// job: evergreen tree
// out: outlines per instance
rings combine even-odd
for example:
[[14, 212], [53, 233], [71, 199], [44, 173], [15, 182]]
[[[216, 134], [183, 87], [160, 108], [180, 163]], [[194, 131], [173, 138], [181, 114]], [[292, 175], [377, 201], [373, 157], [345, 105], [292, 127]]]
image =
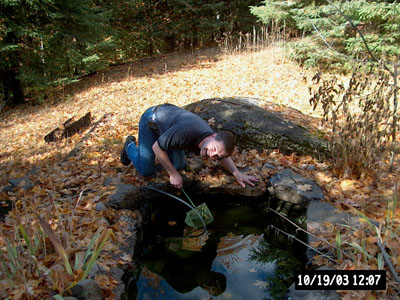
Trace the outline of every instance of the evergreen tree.
[[136, 44], [137, 54], [147, 54], [152, 55], [156, 50], [160, 52], [171, 52], [180, 47], [189, 48], [194, 48], [204, 46], [214, 42], [218, 38], [225, 32], [229, 32], [250, 31], [256, 22], [256, 18], [250, 13], [249, 5], [254, 5], [261, 4], [261, 0], [233, 1], [209, 0], [170, 0], [166, 1], [152, 0], [140, 1], [138, 0], [130, 2], [126, 1], [123, 7], [116, 15], [118, 22], [114, 24], [120, 29], [121, 39], [125, 49], [128, 45]]
[[344, 67], [350, 67], [351, 61], [347, 58], [350, 56], [361, 61], [370, 58], [371, 53], [378, 59], [390, 59], [400, 55], [400, 4], [395, 1], [361, 0], [344, 1], [321, 1], [299, 0], [289, 1], [265, 0], [265, 5], [260, 7], [253, 7], [252, 12], [263, 24], [271, 24], [271, 22], [285, 26], [294, 33], [308, 36], [308, 38], [294, 44], [295, 53], [294, 58], [309, 66], [326, 65], [342, 68], [344, 63], [349, 63]]
[[98, 70], [113, 62], [125, 61], [142, 56], [152, 55], [157, 52], [171, 52], [179, 48], [192, 48], [208, 46], [226, 32], [249, 32], [256, 21], [256, 17], [250, 14], [249, 5], [261, 5], [261, 0], [137, 0], [121, 0], [117, 1], [105, 0], [0, 0], [0, 94], [8, 104], [18, 104], [24, 101], [25, 95], [31, 96], [42, 92], [43, 88], [53, 84], [68, 83], [78, 77]]
[[0, 25], [2, 29], [0, 33], [0, 86], [6, 102], [14, 106], [24, 101], [24, 94], [30, 86], [42, 86], [53, 82], [57, 79], [68, 78], [81, 74], [82, 70], [94, 68], [96, 63], [101, 62], [98, 49], [104, 46], [105, 28], [107, 17], [92, 1], [64, 0], [60, 1], [42, 0], [0, 0]]

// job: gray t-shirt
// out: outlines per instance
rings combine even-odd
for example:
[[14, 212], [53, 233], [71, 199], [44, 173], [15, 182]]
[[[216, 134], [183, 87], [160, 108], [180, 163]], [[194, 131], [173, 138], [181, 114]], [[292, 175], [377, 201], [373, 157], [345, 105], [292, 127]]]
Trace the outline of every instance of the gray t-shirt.
[[198, 145], [204, 138], [213, 134], [214, 132], [208, 124], [208, 123], [198, 116], [179, 107], [169, 104], [161, 105], [157, 107], [155, 112], [156, 116], [156, 121], [160, 135], [158, 139], [158, 143], [161, 149], [165, 151], [172, 149], [181, 149], [199, 153]]

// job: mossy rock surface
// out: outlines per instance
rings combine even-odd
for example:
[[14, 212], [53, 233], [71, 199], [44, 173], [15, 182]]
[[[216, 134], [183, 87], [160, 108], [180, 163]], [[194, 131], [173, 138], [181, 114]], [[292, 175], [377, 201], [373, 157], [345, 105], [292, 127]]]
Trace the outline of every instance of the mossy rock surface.
[[[325, 157], [327, 153], [327, 142], [316, 134], [312, 133], [306, 128], [306, 124], [297, 124], [286, 118], [285, 117], [284, 106], [279, 113], [274, 109], [268, 109], [276, 106], [275, 104], [266, 102], [251, 98], [211, 98], [187, 105], [184, 108], [197, 114], [209, 123], [214, 130], [227, 130], [236, 134], [236, 143], [239, 148], [244, 149], [252, 148], [275, 149], [279, 149], [286, 154], [290, 154], [295, 152], [300, 155], [310, 155], [318, 158]], [[286, 108], [291, 114], [294, 109]], [[303, 115], [305, 119], [310, 117]], [[302, 114], [297, 111], [296, 114]]]

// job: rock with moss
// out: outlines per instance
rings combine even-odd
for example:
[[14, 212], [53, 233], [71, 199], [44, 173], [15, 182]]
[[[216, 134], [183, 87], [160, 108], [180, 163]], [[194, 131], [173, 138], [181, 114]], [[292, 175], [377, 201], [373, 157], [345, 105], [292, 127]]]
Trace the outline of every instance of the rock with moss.
[[[239, 148], [252, 148], [279, 149], [286, 154], [290, 154], [295, 152], [300, 155], [310, 155], [318, 158], [326, 156], [327, 152], [327, 142], [321, 138], [320, 134], [312, 133], [305, 127], [307, 122], [300, 121], [305, 124], [297, 124], [291, 121], [287, 116], [291, 114], [293, 109], [287, 108], [290, 112], [285, 114], [285, 107], [280, 107], [280, 112], [277, 111], [275, 104], [270, 103], [250, 98], [214, 98], [212, 99], [207, 99], [187, 105], [184, 108], [197, 114], [209, 123], [212, 128], [216, 130], [227, 130], [233, 132], [236, 136], [236, 143]], [[300, 120], [306, 120], [307, 116], [304, 115]], [[297, 115], [302, 113], [296, 111]]]

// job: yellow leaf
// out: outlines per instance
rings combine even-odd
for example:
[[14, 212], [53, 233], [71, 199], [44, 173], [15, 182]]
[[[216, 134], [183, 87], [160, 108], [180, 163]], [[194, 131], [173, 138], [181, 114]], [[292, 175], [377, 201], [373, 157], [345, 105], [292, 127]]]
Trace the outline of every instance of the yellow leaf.
[[355, 180], [347, 179], [343, 179], [342, 181], [341, 179], [340, 185], [341, 189], [346, 192], [351, 191], [353, 191], [357, 188], [355, 186], [356, 182]]
[[312, 186], [309, 184], [305, 184], [303, 185], [298, 185], [297, 188], [298, 190], [303, 191], [310, 191], [312, 190]]
[[324, 227], [329, 228], [330, 228], [334, 225], [330, 222], [325, 222], [323, 223]]
[[217, 181], [218, 182], [216, 182], [209, 186], [211, 188], [215, 188], [223, 186], [222, 185], [222, 183]]
[[169, 221], [168, 224], [170, 226], [176, 226], [177, 224], [177, 222], [175, 221]]
[[377, 241], [376, 237], [372, 236], [369, 236], [366, 241], [367, 244], [375, 244]]

